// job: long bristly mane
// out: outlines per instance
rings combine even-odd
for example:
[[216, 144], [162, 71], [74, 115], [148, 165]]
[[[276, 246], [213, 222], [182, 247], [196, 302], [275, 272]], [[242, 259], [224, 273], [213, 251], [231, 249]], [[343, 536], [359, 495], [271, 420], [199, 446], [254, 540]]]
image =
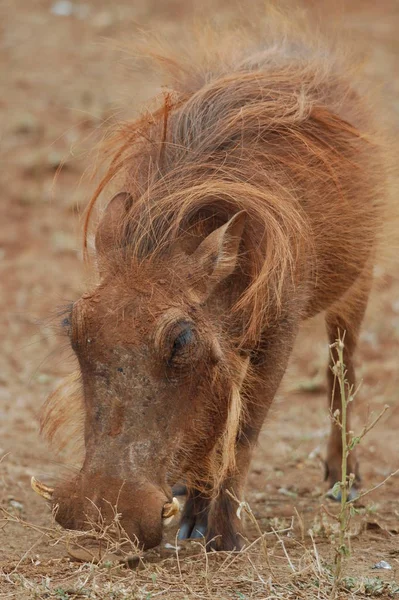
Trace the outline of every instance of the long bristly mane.
[[[102, 154], [110, 158], [110, 164], [89, 205], [85, 225], [85, 248], [93, 208], [98, 198], [110, 182], [116, 179], [120, 187], [130, 193], [133, 203], [126, 216], [119, 242], [138, 260], [162, 256], [180, 236], [196, 222], [211, 216], [226, 220], [236, 212], [245, 210], [249, 217], [244, 236], [244, 244], [249, 285], [234, 309], [246, 314], [246, 340], [255, 341], [270, 310], [277, 311], [281, 308], [283, 286], [288, 276], [295, 286], [296, 270], [302, 255], [310, 262], [313, 247], [317, 242], [317, 232], [310, 231], [301, 202], [305, 194], [320, 194], [324, 188], [327, 194], [345, 197], [347, 185], [357, 171], [360, 179], [364, 167], [357, 157], [357, 143], [371, 143], [363, 131], [368, 116], [358, 111], [355, 118], [345, 112], [344, 104], [354, 93], [347, 77], [340, 76], [337, 61], [316, 47], [312, 51], [299, 40], [284, 40], [279, 43], [273, 41], [249, 55], [244, 43], [224, 48], [199, 45], [191, 59], [180, 60], [170, 55], [155, 53], [154, 60], [166, 67], [173, 85], [161, 95], [158, 107], [135, 121], [119, 125], [105, 142]], [[364, 230], [376, 226], [365, 218]], [[347, 248], [346, 260], [350, 260], [352, 248]]]

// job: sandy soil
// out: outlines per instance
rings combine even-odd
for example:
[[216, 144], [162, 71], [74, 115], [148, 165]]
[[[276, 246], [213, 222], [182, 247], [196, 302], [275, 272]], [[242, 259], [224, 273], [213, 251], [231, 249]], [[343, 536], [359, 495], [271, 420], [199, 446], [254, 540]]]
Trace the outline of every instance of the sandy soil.
[[[127, 61], [109, 40], [126, 40], [137, 33], [137, 25], [177, 35], [186, 20], [192, 18], [194, 3], [178, 0], [167, 2], [131, 0], [74, 2], [75, 12], [69, 16], [54, 15], [54, 1], [1, 0], [0, 7], [1, 38], [0, 71], [1, 192], [0, 215], [0, 340], [0, 505], [11, 514], [40, 528], [52, 525], [48, 508], [30, 491], [29, 477], [58, 474], [61, 469], [38, 435], [37, 417], [41, 404], [62, 376], [70, 372], [73, 361], [55, 327], [57, 308], [81, 294], [85, 275], [81, 260], [80, 215], [93, 188], [86, 173], [94, 159], [88, 152], [108, 123], [121, 116], [134, 116], [136, 106], [155, 91], [157, 84], [140, 71], [125, 70]], [[247, 498], [262, 529], [286, 526], [297, 509], [305, 524], [305, 531], [312, 529], [321, 558], [332, 562], [333, 550], [320, 504], [336, 509], [324, 496], [322, 460], [329, 428], [323, 375], [328, 352], [321, 319], [304, 327], [284, 383], [263, 431], [250, 473]], [[379, 291], [373, 296], [360, 340], [358, 363], [363, 384], [358, 403], [357, 428], [364, 422], [368, 408], [376, 413], [386, 404], [391, 407], [358, 449], [364, 488], [374, 487], [399, 466], [399, 402], [398, 389], [399, 299], [398, 264], [387, 273], [380, 269], [377, 273]], [[41, 530], [7, 521], [0, 523], [0, 597], [73, 597], [56, 583], [77, 568], [69, 562], [62, 544], [51, 546]], [[381, 85], [386, 101], [380, 109], [388, 115], [395, 131], [399, 124], [399, 6], [394, 0], [379, 3], [365, 2], [348, 3], [343, 28], [367, 53], [367, 72], [373, 85]], [[362, 501], [362, 514], [355, 519], [348, 573], [357, 577], [379, 577], [384, 581], [399, 583], [399, 478], [393, 478]], [[213, 597], [228, 598], [270, 597], [264, 595], [216, 591]], [[217, 18], [235, 20], [233, 7], [224, 2]], [[373, 571], [372, 566], [383, 559], [393, 567], [388, 571]], [[163, 597], [192, 597], [184, 590]], [[330, 3], [323, 2], [325, 18], [329, 18]], [[138, 591], [133, 597], [152, 597]], [[40, 587], [47, 577], [49, 589]], [[386, 587], [379, 597], [388, 597]], [[250, 539], [256, 534], [249, 528]]]

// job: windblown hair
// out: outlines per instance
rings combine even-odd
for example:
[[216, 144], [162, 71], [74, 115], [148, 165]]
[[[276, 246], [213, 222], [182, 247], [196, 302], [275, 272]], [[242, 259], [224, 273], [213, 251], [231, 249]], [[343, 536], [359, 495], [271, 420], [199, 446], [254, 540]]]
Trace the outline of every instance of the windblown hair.
[[209, 469], [209, 473], [213, 474], [213, 479], [212, 483], [213, 489], [218, 489], [226, 476], [234, 472], [236, 456], [236, 442], [242, 426], [245, 420], [245, 402], [242, 396], [243, 392], [243, 384], [248, 373], [249, 361], [249, 357], [240, 362], [239, 381], [232, 381], [231, 391], [228, 409], [228, 414], [223, 435], [218, 446], [214, 449], [214, 466]]
[[[353, 213], [363, 220], [361, 238], [346, 244], [340, 259], [351, 265], [360, 252], [369, 253], [370, 232], [379, 229], [380, 207], [373, 196], [382, 174], [368, 157], [375, 152], [375, 140], [369, 136], [370, 118], [338, 61], [317, 46], [310, 49], [297, 34], [297, 38], [262, 44], [249, 56], [247, 44], [236, 40], [223, 49], [208, 42], [200, 44], [194, 56], [181, 60], [169, 55], [155, 54], [154, 59], [165, 67], [173, 84], [160, 99], [160, 105], [134, 122], [120, 125], [105, 142], [102, 155], [111, 157], [110, 164], [89, 205], [85, 225], [85, 242], [94, 205], [106, 186], [114, 179], [131, 195], [132, 203], [120, 228], [118, 243], [131, 257], [140, 260], [164, 255], [184, 232], [209, 218], [224, 221], [240, 210], [248, 212], [248, 222], [244, 233], [245, 267], [250, 282], [234, 309], [246, 315], [246, 339], [256, 342], [266, 318], [281, 309], [284, 284], [288, 277], [295, 286], [306, 255], [307, 271], [322, 286], [331, 285], [324, 278], [312, 249], [319, 244], [332, 245], [325, 228], [331, 218], [340, 221], [342, 238], [349, 240], [348, 229], [352, 225], [340, 215], [342, 203], [351, 202]], [[316, 227], [310, 223], [307, 212], [319, 204], [318, 210], [323, 212]], [[360, 185], [363, 197], [356, 193]], [[270, 31], [265, 33], [265, 39], [270, 39]]]
[[40, 417], [40, 432], [56, 451], [63, 454], [65, 460], [77, 467], [82, 465], [85, 451], [84, 444], [84, 401], [80, 371], [75, 371], [65, 378], [62, 382], [47, 399], [41, 410]]

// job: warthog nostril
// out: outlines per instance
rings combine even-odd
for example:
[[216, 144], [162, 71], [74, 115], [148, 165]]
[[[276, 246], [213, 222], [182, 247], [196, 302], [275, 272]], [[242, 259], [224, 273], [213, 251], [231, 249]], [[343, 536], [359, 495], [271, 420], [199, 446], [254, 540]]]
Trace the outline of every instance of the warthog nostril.
[[180, 511], [180, 506], [178, 500], [174, 496], [171, 503], [165, 503], [163, 507], [162, 515], [163, 525], [168, 525]]
[[31, 486], [34, 491], [38, 494], [46, 499], [51, 501], [53, 497], [54, 491], [54, 489], [44, 484], [39, 481], [33, 476], [31, 478]]

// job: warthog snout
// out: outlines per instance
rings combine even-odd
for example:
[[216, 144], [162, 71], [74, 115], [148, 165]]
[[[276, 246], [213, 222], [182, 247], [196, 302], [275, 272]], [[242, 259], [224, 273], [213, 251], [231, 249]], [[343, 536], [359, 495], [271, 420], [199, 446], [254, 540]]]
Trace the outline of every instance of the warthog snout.
[[76, 480], [53, 489], [32, 478], [32, 488], [38, 493], [52, 502], [55, 512], [56, 521], [65, 528], [79, 530], [95, 530], [100, 531], [110, 525], [109, 532], [121, 541], [127, 538], [137, 543], [140, 548], [148, 549], [157, 545], [161, 542], [163, 531], [163, 526], [169, 524], [179, 512], [179, 505], [176, 499], [170, 499], [162, 489], [149, 482], [144, 480], [133, 483], [121, 481], [115, 478], [105, 477], [101, 474], [94, 474], [87, 476], [82, 474]]

